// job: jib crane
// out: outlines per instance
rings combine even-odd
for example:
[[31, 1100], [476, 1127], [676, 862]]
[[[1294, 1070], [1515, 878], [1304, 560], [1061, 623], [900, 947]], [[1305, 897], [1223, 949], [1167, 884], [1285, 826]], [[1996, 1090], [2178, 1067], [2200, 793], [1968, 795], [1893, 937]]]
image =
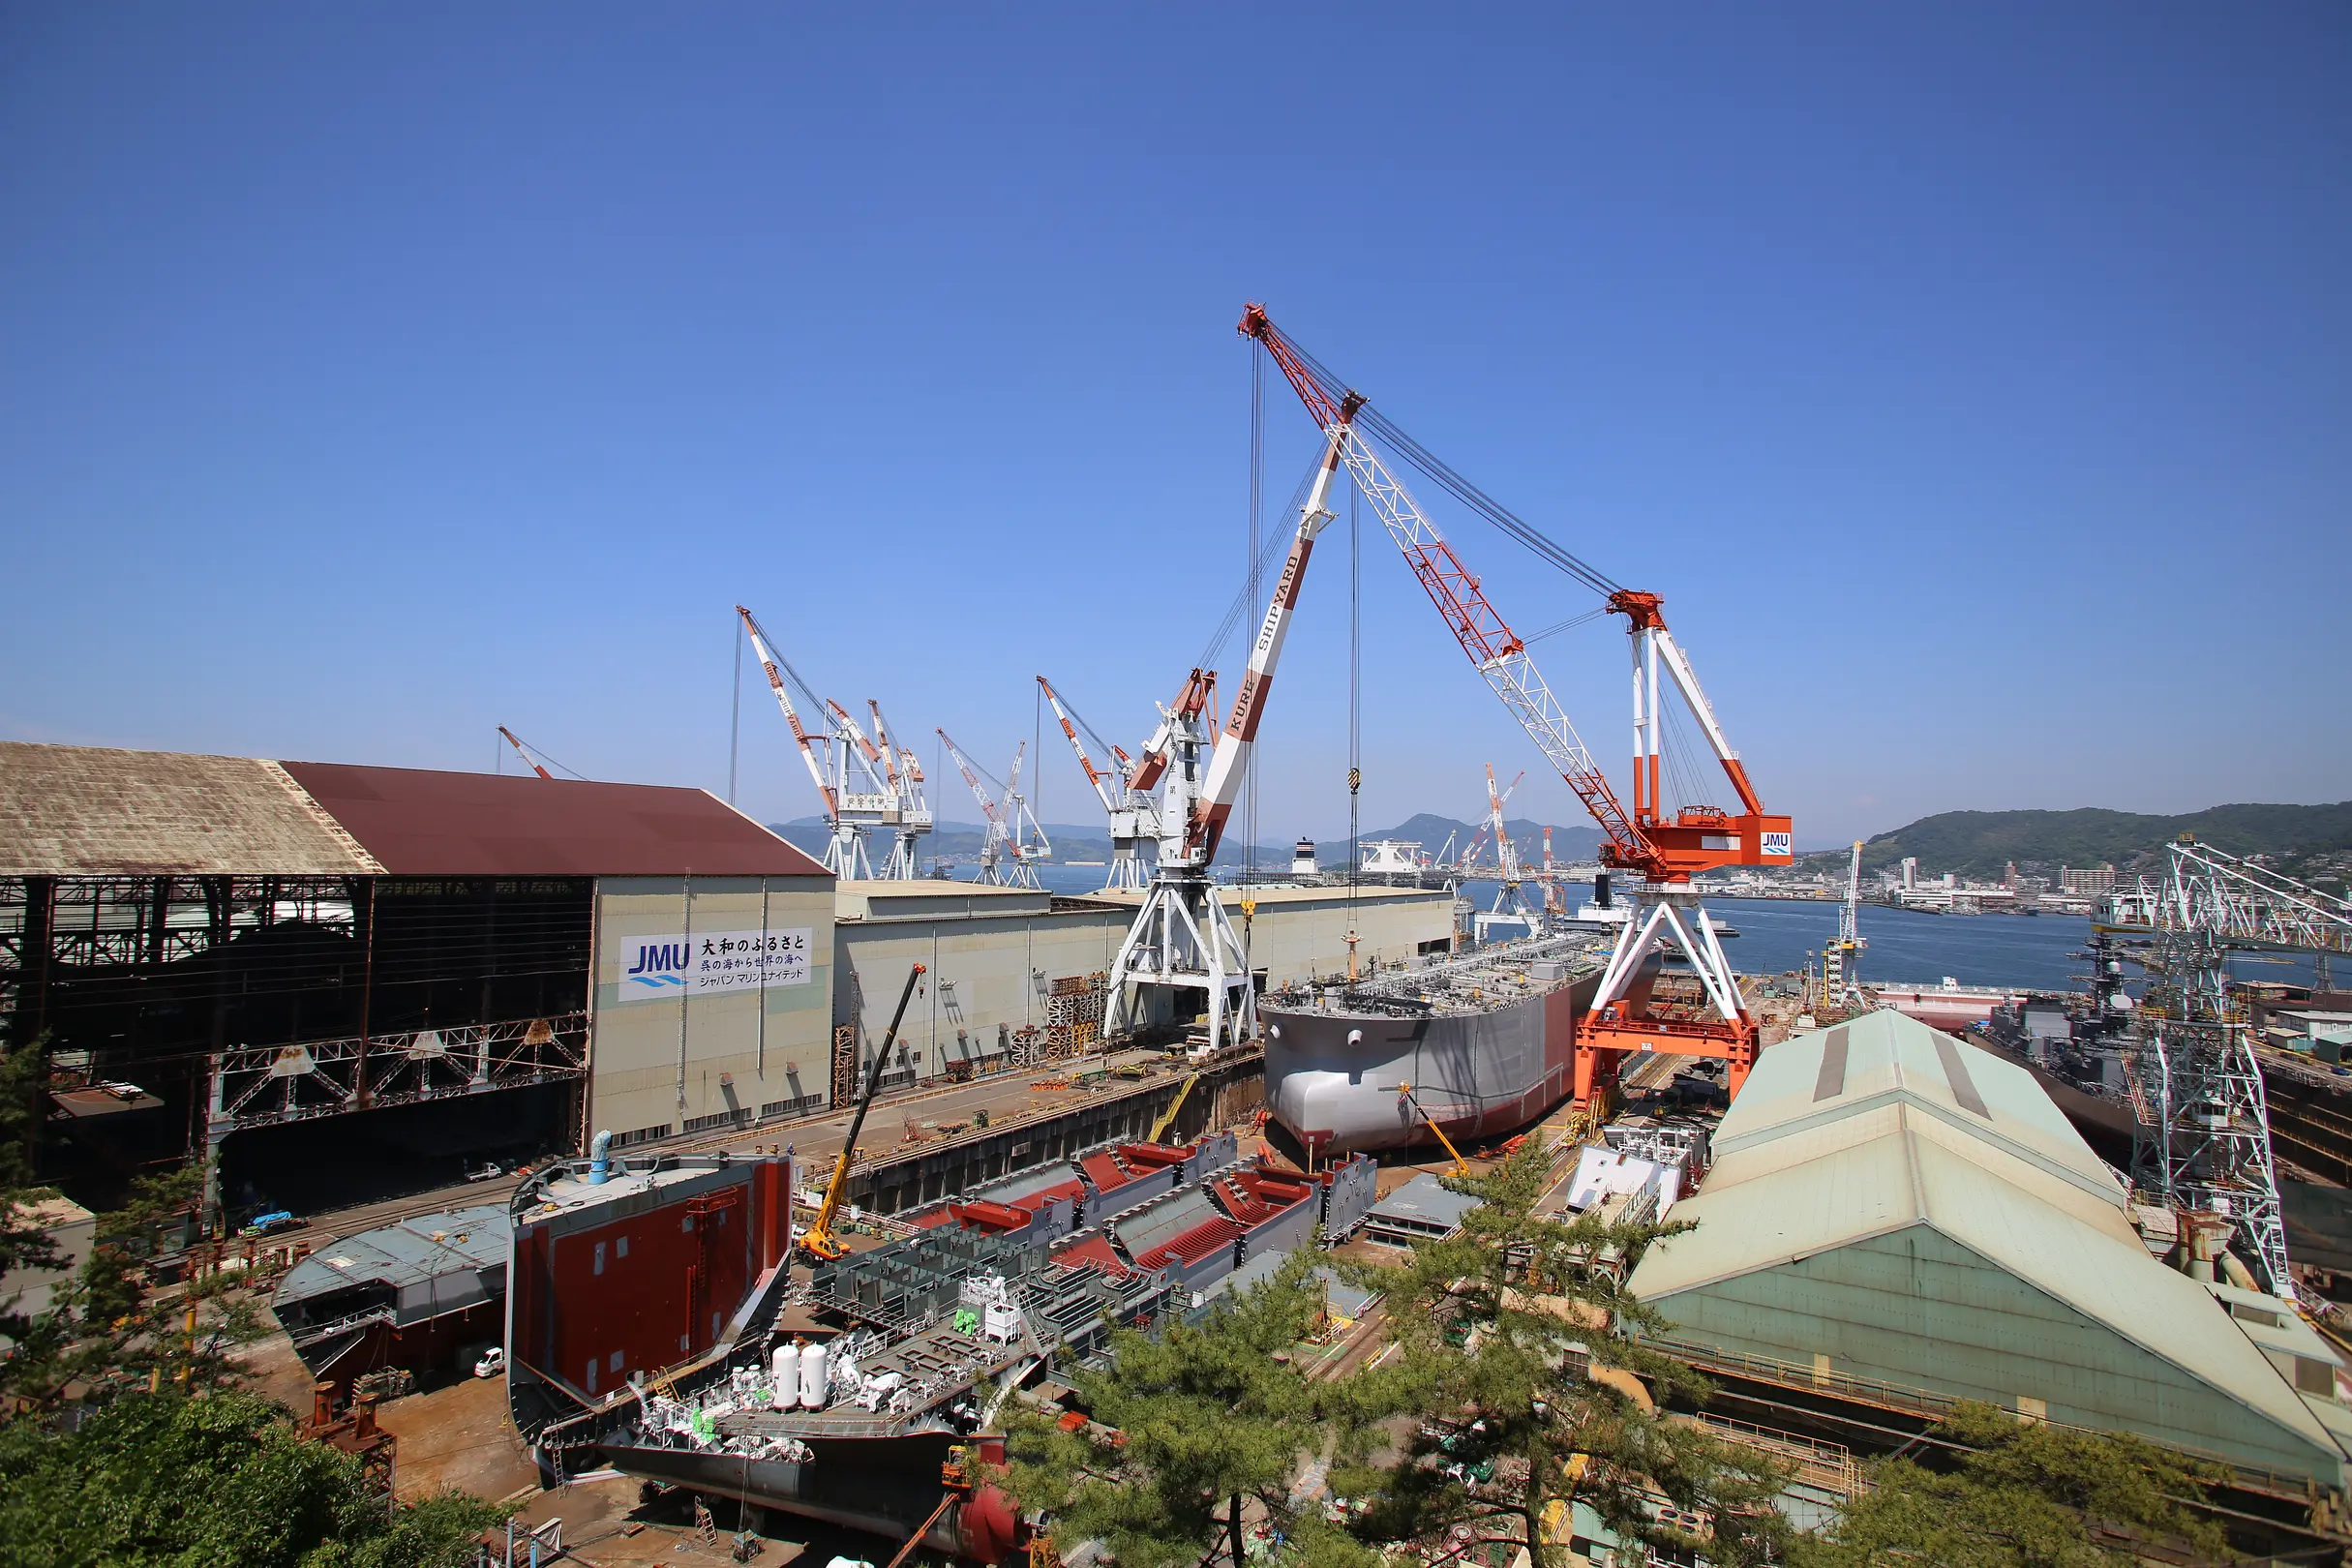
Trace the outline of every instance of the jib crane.
[[[1044, 676], [1036, 678], [1071, 746], [1082, 771], [1107, 814], [1112, 852], [1106, 890], [1141, 891], [1150, 878], [1145, 851], [1158, 840], [1161, 831], [1154, 796], [1133, 786], [1136, 764], [1122, 748], [1106, 740], [1067, 705]], [[1088, 752], [1081, 731], [1104, 753], [1110, 764], [1108, 770], [1097, 767]]]
[[1491, 913], [1498, 915], [1518, 915], [1527, 920], [1532, 929], [1537, 915], [1527, 905], [1523, 889], [1524, 874], [1517, 849], [1504, 825], [1504, 807], [1525, 775], [1523, 769], [1507, 788], [1498, 788], [1492, 764], [1486, 766], [1489, 805], [1488, 825], [1496, 841], [1498, 867], [1498, 881]]
[[819, 1260], [837, 1258], [846, 1251], [831, 1229], [848, 1185], [849, 1171], [856, 1159], [859, 1135], [888, 1063], [890, 1053], [910, 1000], [926, 967], [920, 962], [913, 964], [881, 1046], [871, 1063], [817, 1218], [802, 1233], [799, 1246]]
[[540, 778], [553, 780], [556, 776], [525, 743], [507, 726], [499, 725], [498, 730], [517, 754]]
[[1243, 778], [1316, 538], [1334, 515], [1325, 504], [1342, 457], [1342, 437], [1334, 435], [1314, 473], [1284, 560], [1262, 617], [1243, 680], [1221, 727], [1215, 720], [1215, 673], [1194, 667], [1141, 751], [1130, 787], [1142, 792], [1160, 791], [1158, 863], [1138, 913], [1107, 975], [1112, 1008], [1104, 1033], [1115, 1036], [1144, 1022], [1146, 990], [1204, 991], [1206, 998], [1209, 1052], [1256, 1034], [1255, 993], [1246, 953], [1208, 874]]
[[[1008, 785], [978, 767], [943, 729], [936, 730], [950, 759], [954, 762], [983, 813], [984, 824], [979, 881], [984, 885], [1040, 890], [1035, 865], [1050, 858], [1051, 845], [1017, 789], [1027, 742], [1018, 745]], [[1000, 789], [1001, 799], [992, 799], [981, 782], [983, 778]], [[1010, 870], [1000, 868], [1009, 859]]]
[[1858, 953], [1867, 944], [1858, 932], [1859, 879], [1863, 841], [1854, 841], [1851, 851], [1848, 887], [1840, 908], [1838, 936], [1824, 949], [1822, 998], [1824, 1010], [1835, 1008], [1842, 1016], [1852, 1016], [1866, 1006], [1858, 982]]
[[[872, 879], [875, 875], [865, 842], [870, 828], [902, 826], [901, 799], [876, 768], [879, 752], [838, 704], [819, 697], [791, 665], [775, 652], [748, 608], [736, 606], [780, 709], [823, 801], [829, 838], [823, 861], [838, 879]], [[803, 726], [786, 678], [826, 714], [829, 729], [814, 735]]]
[[[1584, 1105], [1612, 1080], [1623, 1053], [1643, 1049], [1725, 1058], [1734, 1094], [1755, 1059], [1758, 1033], [1710, 923], [1688, 890], [1693, 873], [1724, 866], [1788, 864], [1793, 860], [1790, 818], [1765, 813], [1737, 754], [1730, 745], [1687, 657], [1666, 625], [1659, 595], [1621, 588], [1523, 522], [1398, 429], [1274, 326], [1261, 305], [1250, 304], [1237, 330], [1264, 346], [1349, 470], [1474, 667], [1585, 805], [1604, 833], [1603, 862], [1640, 876], [1632, 911], [1577, 1037], [1576, 1099]], [[1626, 616], [1633, 666], [1635, 764], [1632, 811], [1627, 810], [1582, 740], [1528, 651], [1455, 550], [1367, 439], [1366, 432], [1534, 553], [1604, 595], [1608, 612]], [[1685, 805], [1670, 817], [1661, 798], [1662, 673], [1697, 718], [1740, 804], [1736, 813], [1712, 805]], [[1655, 984], [1669, 956], [1686, 961], [1704, 996], [1703, 1006], [1652, 1001]]]
[[925, 778], [914, 750], [894, 744], [878, 702], [868, 698], [867, 705], [873, 721], [874, 756], [883, 766], [886, 781], [896, 801], [898, 812], [890, 860], [882, 876], [887, 880], [916, 880], [920, 874], [920, 839], [933, 829], [933, 815], [924, 795]]

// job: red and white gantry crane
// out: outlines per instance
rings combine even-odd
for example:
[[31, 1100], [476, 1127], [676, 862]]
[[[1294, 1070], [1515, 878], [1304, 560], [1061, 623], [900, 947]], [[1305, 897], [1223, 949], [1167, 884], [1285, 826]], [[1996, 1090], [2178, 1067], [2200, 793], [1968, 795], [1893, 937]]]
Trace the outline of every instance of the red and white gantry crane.
[[[1139, 891], [1149, 883], [1150, 865], [1146, 853], [1161, 835], [1156, 798], [1133, 784], [1138, 765], [1121, 748], [1105, 739], [1069, 707], [1044, 676], [1036, 678], [1044, 699], [1051, 707], [1086, 778], [1107, 815], [1112, 854], [1105, 890]], [[1099, 768], [1090, 756], [1080, 731], [1108, 758], [1109, 768]]]

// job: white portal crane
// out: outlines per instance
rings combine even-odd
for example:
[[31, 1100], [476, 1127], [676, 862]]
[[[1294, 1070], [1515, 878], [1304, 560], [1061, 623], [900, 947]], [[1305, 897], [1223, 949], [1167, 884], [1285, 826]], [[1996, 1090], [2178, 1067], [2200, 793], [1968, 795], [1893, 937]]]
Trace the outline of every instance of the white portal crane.
[[920, 874], [920, 839], [933, 829], [933, 815], [924, 795], [924, 777], [915, 751], [894, 743], [877, 701], [869, 698], [867, 704], [873, 720], [875, 750], [884, 767], [886, 781], [896, 799], [898, 815], [890, 860], [882, 875], [885, 880], [916, 880]]
[[[936, 732], [983, 812], [984, 823], [979, 882], [983, 885], [1040, 890], [1035, 865], [1050, 857], [1051, 846], [1017, 790], [1025, 741], [1017, 747], [1009, 786], [979, 767], [941, 728]], [[997, 788], [1000, 799], [992, 799], [982, 780]]]
[[1325, 505], [1347, 441], [1347, 420], [1361, 402], [1350, 397], [1340, 409], [1251, 651], [1247, 672], [1221, 731], [1214, 718], [1215, 673], [1194, 667], [1144, 748], [1131, 787], [1160, 794], [1158, 863], [1141, 906], [1108, 974], [1111, 1007], [1105, 1036], [1131, 1031], [1146, 1019], [1145, 993], [1151, 989], [1205, 992], [1208, 1053], [1254, 1036], [1257, 1028], [1254, 991], [1246, 948], [1235, 932], [1209, 873], [1238, 793], [1315, 540], [1334, 515]]
[[[874, 765], [879, 752], [839, 705], [818, 695], [788, 662], [775, 652], [749, 609], [736, 607], [822, 800], [829, 836], [823, 863], [840, 880], [872, 879], [875, 875], [865, 843], [869, 830], [875, 826], [898, 827], [901, 820], [900, 801]], [[789, 688], [797, 685], [805, 701], [827, 716], [827, 731], [814, 735], [804, 727]]]
[[1536, 911], [1529, 906], [1523, 891], [1523, 872], [1516, 847], [1504, 825], [1504, 807], [1525, 775], [1523, 769], [1508, 788], [1498, 789], [1492, 765], [1486, 765], [1489, 800], [1488, 829], [1495, 839], [1498, 867], [1498, 880], [1490, 914], [1524, 917], [1533, 930], [1537, 920]]
[[[1140, 891], [1148, 883], [1150, 870], [1145, 850], [1156, 844], [1161, 832], [1157, 800], [1149, 792], [1132, 787], [1137, 765], [1117, 745], [1106, 740], [1067, 705], [1044, 676], [1036, 677], [1044, 698], [1052, 708], [1089, 783], [1107, 815], [1112, 853], [1105, 890]], [[1081, 729], [1109, 759], [1110, 769], [1097, 768], [1080, 737]]]
[[1859, 882], [1863, 841], [1854, 841], [1851, 850], [1848, 887], [1839, 913], [1839, 935], [1824, 950], [1821, 1006], [1849, 1017], [1864, 1010], [1867, 1005], [1858, 981], [1858, 952], [1868, 944], [1858, 931]]

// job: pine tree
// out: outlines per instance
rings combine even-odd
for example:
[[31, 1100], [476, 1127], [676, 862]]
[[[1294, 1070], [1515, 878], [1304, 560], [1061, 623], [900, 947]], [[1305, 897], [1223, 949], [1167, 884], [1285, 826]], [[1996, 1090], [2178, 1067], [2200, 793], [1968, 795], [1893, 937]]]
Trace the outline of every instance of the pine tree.
[[1105, 1371], [1079, 1371], [1072, 1380], [1078, 1401], [1096, 1424], [1070, 1432], [1035, 1415], [1009, 1422], [1011, 1462], [1004, 1484], [1027, 1507], [1047, 1510], [1055, 1537], [1066, 1544], [1100, 1538], [1124, 1568], [1189, 1568], [1213, 1554], [1244, 1560], [1244, 1505], [1252, 1503], [1287, 1544], [1285, 1555], [1331, 1568], [1361, 1568], [1371, 1559], [1311, 1508], [1293, 1502], [1291, 1492], [1308, 1457], [1327, 1451], [1319, 1390], [1297, 1372], [1289, 1352], [1316, 1329], [1323, 1306], [1312, 1250], [1300, 1250], [1271, 1279], [1219, 1306], [1198, 1325], [1170, 1324], [1157, 1337], [1126, 1328], [1113, 1331]]
[[1871, 1466], [1871, 1486], [1847, 1506], [1829, 1531], [1794, 1542], [1790, 1560], [1795, 1568], [1863, 1568], [1891, 1560], [1931, 1562], [1955, 1568], [2126, 1568], [2140, 1556], [2097, 1543], [2095, 1527], [2173, 1543], [2211, 1561], [2229, 1561], [2223, 1532], [2182, 1500], [2201, 1497], [2209, 1473], [2135, 1436], [2073, 1432], [2024, 1422], [1988, 1404], [1964, 1403], [1929, 1433], [1934, 1461], [1891, 1459]]
[[[1664, 1323], [1620, 1283], [1648, 1242], [1687, 1226], [1616, 1223], [1586, 1216], [1540, 1217], [1534, 1208], [1551, 1182], [1551, 1154], [1536, 1137], [1486, 1177], [1446, 1178], [1447, 1188], [1481, 1199], [1456, 1237], [1418, 1245], [1402, 1270], [1351, 1265], [1357, 1283], [1386, 1292], [1388, 1318], [1402, 1353], [1396, 1364], [1335, 1392], [1329, 1407], [1363, 1427], [1402, 1412], [1423, 1418], [1389, 1469], [1334, 1470], [1334, 1488], [1372, 1503], [1352, 1527], [1366, 1542], [1402, 1543], [1451, 1535], [1527, 1550], [1536, 1568], [1548, 1568], [1576, 1503], [1588, 1507], [1622, 1543], [1700, 1553], [1717, 1565], [1761, 1561], [1783, 1547], [1791, 1531], [1769, 1503], [1784, 1478], [1770, 1462], [1659, 1410], [1662, 1399], [1695, 1404], [1708, 1392], [1704, 1378], [1640, 1342]], [[1660, 1518], [1658, 1503], [1711, 1522], [1711, 1535], [1693, 1534]]]

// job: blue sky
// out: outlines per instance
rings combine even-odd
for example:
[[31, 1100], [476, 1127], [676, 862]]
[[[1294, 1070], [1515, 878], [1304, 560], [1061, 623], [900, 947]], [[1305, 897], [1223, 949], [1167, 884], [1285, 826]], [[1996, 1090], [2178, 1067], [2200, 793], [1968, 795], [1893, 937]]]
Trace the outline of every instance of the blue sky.
[[[2160, 809], [2352, 795], [2352, 733], [2341, 723], [2352, 408], [2352, 12], [2336, 5], [1562, 8], [685, 8], [570, 6], [6, 8], [0, 29], [0, 737], [485, 769], [501, 721], [589, 775], [725, 787], [735, 601], [749, 602], [817, 686], [924, 735], [941, 723], [1001, 773], [1047, 672], [1103, 730], [1137, 738], [1207, 639], [1245, 567], [1251, 358], [1232, 324], [1250, 298], [1430, 447], [1614, 579], [1658, 590], [1766, 798], [1817, 845], [1959, 806]], [[1366, 824], [1477, 807], [1485, 767], [1541, 769], [1368, 518], [1363, 570]], [[1345, 522], [1320, 547], [1261, 743], [1260, 837], [1345, 830]], [[1539, 644], [1543, 667], [1613, 770], [1628, 747], [1623, 638], [1603, 621]], [[1516, 625], [1534, 630], [1594, 603], [1479, 524], [1438, 513]], [[771, 704], [745, 686], [740, 800], [769, 819], [813, 806]], [[1277, 380], [1265, 405], [1270, 511], [1314, 454], [1308, 417]], [[1044, 814], [1079, 819], [1081, 780], [1058, 746], [1047, 755]], [[1581, 821], [1564, 785], [1533, 775], [1513, 814]]]

